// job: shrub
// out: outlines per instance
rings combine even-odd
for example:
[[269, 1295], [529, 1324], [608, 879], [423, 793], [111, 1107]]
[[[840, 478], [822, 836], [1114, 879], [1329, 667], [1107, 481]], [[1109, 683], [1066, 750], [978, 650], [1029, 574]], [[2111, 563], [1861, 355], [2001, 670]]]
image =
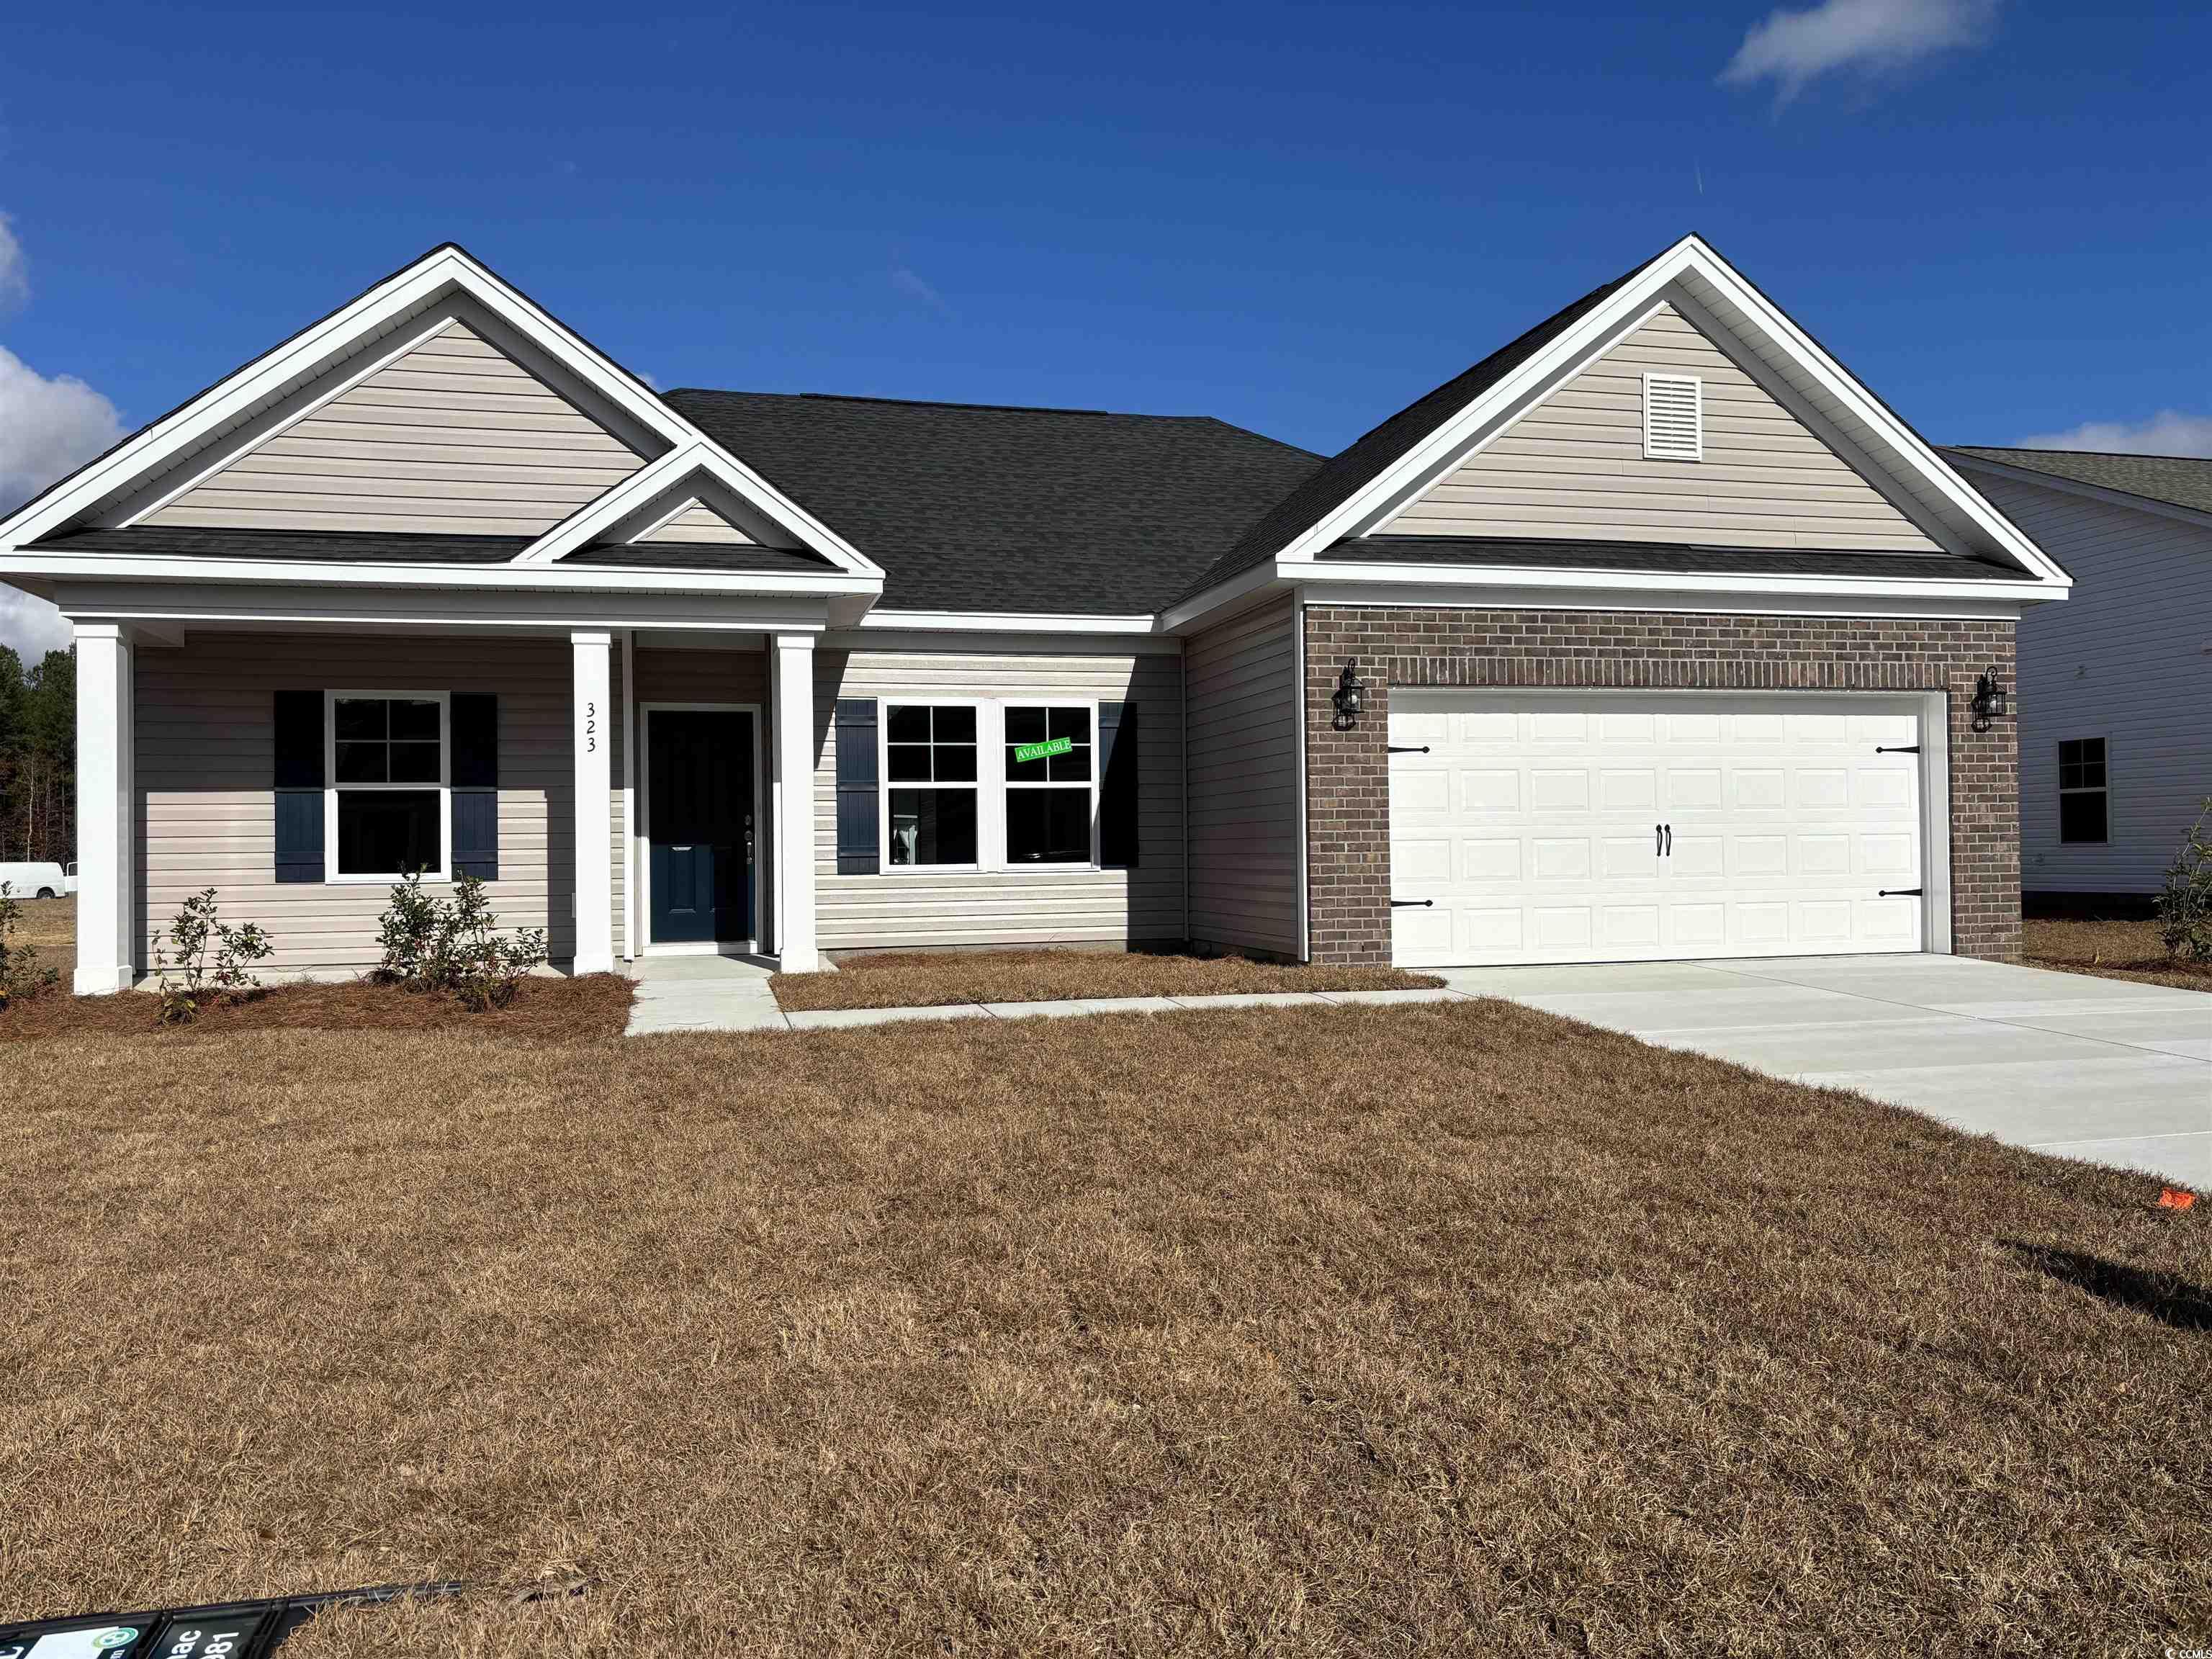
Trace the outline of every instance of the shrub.
[[379, 928], [382, 956], [375, 977], [414, 991], [450, 991], [473, 1012], [502, 1007], [511, 1002], [522, 979], [547, 960], [544, 929], [520, 929], [510, 936], [501, 934], [480, 879], [465, 876], [456, 884], [452, 898], [442, 902], [422, 890], [419, 872], [393, 887]]
[[12, 936], [21, 924], [21, 907], [9, 884], [0, 882], [0, 1011], [15, 1001], [27, 1001], [58, 983], [58, 970], [40, 967], [36, 947], [12, 944]]
[[2157, 904], [2162, 941], [2169, 956], [2189, 957], [2200, 962], [2212, 961], [2212, 798], [2208, 798], [2164, 879]]
[[160, 1018], [166, 1024], [185, 1024], [198, 1016], [202, 998], [210, 988], [227, 1001], [236, 1004], [260, 988], [248, 965], [269, 957], [274, 948], [266, 932], [252, 922], [234, 927], [219, 921], [216, 889], [210, 887], [185, 899], [167, 932], [155, 940], [154, 967], [160, 980]]

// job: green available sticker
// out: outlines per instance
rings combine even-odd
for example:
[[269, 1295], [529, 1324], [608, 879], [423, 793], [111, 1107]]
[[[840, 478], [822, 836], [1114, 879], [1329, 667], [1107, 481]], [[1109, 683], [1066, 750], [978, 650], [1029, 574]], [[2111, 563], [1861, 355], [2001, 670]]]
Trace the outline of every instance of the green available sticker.
[[1042, 742], [1018, 745], [1013, 750], [1014, 759], [1018, 764], [1070, 753], [1073, 746], [1072, 738], [1061, 737]]

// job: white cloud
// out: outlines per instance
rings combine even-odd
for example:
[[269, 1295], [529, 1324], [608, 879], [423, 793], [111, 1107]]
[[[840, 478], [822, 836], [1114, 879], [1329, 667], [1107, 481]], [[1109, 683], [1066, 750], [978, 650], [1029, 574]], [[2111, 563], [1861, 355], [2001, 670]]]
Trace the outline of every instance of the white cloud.
[[892, 284], [902, 292], [922, 301], [940, 313], [950, 314], [951, 307], [940, 294], [918, 273], [904, 264], [895, 264], [890, 273]]
[[2028, 435], [2018, 441], [2021, 447], [2167, 456], [2212, 458], [2212, 416], [2193, 416], [2166, 409], [2139, 422], [2090, 422], [2063, 432]]
[[1990, 37], [2000, 0], [1823, 0], [1808, 10], [1777, 10], [1753, 27], [1719, 78], [1726, 83], [1750, 84], [1772, 78], [1784, 102], [1822, 74], [1840, 71], [1880, 74], [1899, 70], [1940, 52], [1979, 45]]
[[[80, 380], [65, 374], [49, 379], [38, 374], [4, 347], [0, 347], [0, 514], [5, 513], [114, 444], [124, 432], [118, 411], [108, 399]], [[51, 605], [0, 585], [0, 642], [14, 647], [28, 659], [70, 643], [70, 628]], [[20, 249], [0, 221], [0, 287], [3, 287], [9, 269], [21, 270]]]
[[0, 305], [15, 304], [28, 298], [27, 262], [9, 216], [0, 213]]

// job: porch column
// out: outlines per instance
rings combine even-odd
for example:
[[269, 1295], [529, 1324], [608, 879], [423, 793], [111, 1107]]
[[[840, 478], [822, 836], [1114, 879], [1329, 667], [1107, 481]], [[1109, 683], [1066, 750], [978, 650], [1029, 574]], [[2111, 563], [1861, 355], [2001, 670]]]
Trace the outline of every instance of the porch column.
[[776, 634], [772, 640], [775, 801], [775, 849], [778, 957], [782, 972], [817, 972], [820, 965], [817, 946], [814, 858], [813, 635]]
[[76, 629], [78, 889], [74, 990], [80, 995], [106, 994], [129, 988], [133, 981], [135, 949], [132, 681], [132, 650], [119, 625], [80, 623]]
[[611, 689], [611, 633], [579, 631], [571, 634], [574, 664], [574, 769], [575, 951], [572, 971], [578, 975], [614, 971], [611, 873], [613, 819], [611, 763], [612, 728]]

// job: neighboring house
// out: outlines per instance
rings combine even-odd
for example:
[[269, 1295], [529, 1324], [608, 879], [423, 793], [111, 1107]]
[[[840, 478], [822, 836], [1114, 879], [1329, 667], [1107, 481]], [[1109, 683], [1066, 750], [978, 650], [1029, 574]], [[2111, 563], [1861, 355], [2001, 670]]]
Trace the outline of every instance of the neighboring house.
[[656, 951], [761, 949], [806, 970], [825, 952], [884, 947], [1174, 941], [1339, 963], [1490, 963], [1882, 951], [2018, 951], [2015, 732], [1969, 709], [1982, 678], [2009, 686], [2017, 618], [2069, 582], [2033, 543], [1741, 276], [1693, 236], [1562, 311], [1327, 459], [1209, 419], [649, 388], [456, 246], [440, 247], [161, 419], [0, 523], [0, 575], [53, 598], [77, 627], [81, 801], [78, 988], [125, 986], [183, 896], [212, 884], [227, 917], [270, 927], [282, 969], [331, 971], [369, 964], [386, 888], [403, 869], [483, 876], [505, 921], [548, 927], [556, 958], [587, 971]]
[[2212, 791], [2212, 459], [1972, 447], [1944, 451], [1976, 486], [2081, 582], [2075, 602], [2026, 614], [2019, 629], [2022, 883], [2029, 896], [2052, 902], [2096, 896], [2154, 894]]

